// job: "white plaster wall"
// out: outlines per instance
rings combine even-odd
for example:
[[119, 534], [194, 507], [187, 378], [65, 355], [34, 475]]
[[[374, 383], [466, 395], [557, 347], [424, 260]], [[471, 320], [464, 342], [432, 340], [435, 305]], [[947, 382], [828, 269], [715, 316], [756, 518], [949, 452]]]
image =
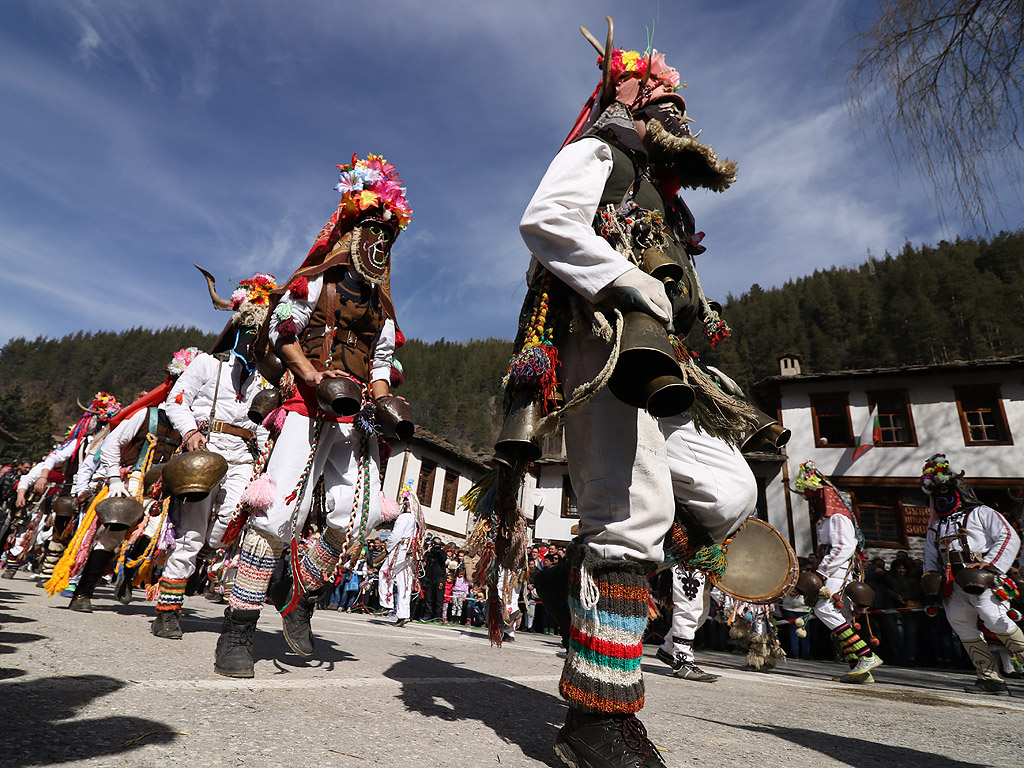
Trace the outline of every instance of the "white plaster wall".
[[520, 500], [521, 507], [528, 520], [534, 520], [534, 540], [546, 540], [567, 541], [573, 539], [572, 526], [579, 522], [577, 518], [561, 518], [562, 492], [563, 475], [567, 474], [567, 466], [563, 463], [540, 465], [539, 476], [527, 473]]
[[[809, 459], [825, 474], [835, 479], [843, 477], [898, 477], [916, 481], [927, 458], [936, 453], [945, 453], [955, 471], [965, 470], [968, 476], [1017, 477], [1024, 475], [1024, 383], [1020, 370], [947, 372], [928, 376], [908, 376], [862, 377], [813, 382], [786, 382], [781, 385], [782, 422], [793, 432], [786, 449], [790, 482], [796, 478], [801, 463]], [[848, 392], [854, 439], [861, 434], [869, 416], [867, 390], [907, 390], [918, 443], [916, 447], [873, 447], [856, 460], [852, 460], [853, 449], [815, 446], [809, 395], [819, 393]], [[954, 394], [954, 387], [999, 384], [1008, 426], [1015, 443], [1011, 446], [965, 446]], [[800, 557], [810, 552], [811, 535], [807, 501], [795, 493], [790, 496], [797, 530], [795, 548]], [[767, 485], [769, 521], [785, 533], [785, 498], [781, 481]]]

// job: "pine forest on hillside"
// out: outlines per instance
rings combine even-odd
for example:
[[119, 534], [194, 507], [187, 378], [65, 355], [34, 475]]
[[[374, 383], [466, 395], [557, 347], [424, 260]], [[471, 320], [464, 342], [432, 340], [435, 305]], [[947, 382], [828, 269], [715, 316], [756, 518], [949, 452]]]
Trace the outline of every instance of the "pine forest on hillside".
[[[712, 353], [695, 328], [690, 337], [705, 358], [747, 387], [758, 379], [778, 373], [777, 358], [783, 354], [799, 354], [804, 372], [928, 363], [1024, 354], [1024, 232], [1001, 234], [991, 240], [961, 240], [932, 247], [907, 245], [899, 255], [873, 258], [856, 268], [830, 268], [768, 290], [755, 285], [738, 297], [729, 296], [723, 309], [734, 335]], [[0, 424], [23, 439], [3, 451], [0, 461], [23, 453], [37, 458], [46, 448], [49, 436], [77, 419], [76, 397], [84, 401], [98, 390], [109, 391], [124, 402], [163, 380], [163, 367], [177, 348], [190, 345], [208, 349], [215, 337], [194, 328], [134, 329], [122, 332], [81, 332], [58, 339], [12, 339], [0, 351]], [[425, 342], [411, 339], [397, 355], [404, 367], [406, 382], [398, 392], [409, 400], [420, 425], [466, 451], [488, 453], [500, 426], [499, 389], [511, 350], [511, 342], [499, 339]], [[508, 317], [508, 334], [515, 334], [515, 317]]]

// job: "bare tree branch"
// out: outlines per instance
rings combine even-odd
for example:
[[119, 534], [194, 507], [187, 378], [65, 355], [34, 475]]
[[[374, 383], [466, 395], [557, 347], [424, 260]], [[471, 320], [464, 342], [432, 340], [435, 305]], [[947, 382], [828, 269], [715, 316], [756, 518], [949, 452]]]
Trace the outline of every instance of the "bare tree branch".
[[1024, 64], [1020, 56], [1024, 42], [1024, 0], [881, 0], [879, 15], [870, 28], [853, 39], [856, 58], [848, 82], [850, 103], [865, 120], [869, 115], [866, 105], [880, 95], [882, 107], [880, 125], [895, 162], [911, 161], [933, 186], [940, 213], [948, 202], [960, 208], [967, 221], [989, 228], [991, 205], [997, 198], [993, 173], [1018, 177], [1022, 164], [1021, 118], [1024, 107]]

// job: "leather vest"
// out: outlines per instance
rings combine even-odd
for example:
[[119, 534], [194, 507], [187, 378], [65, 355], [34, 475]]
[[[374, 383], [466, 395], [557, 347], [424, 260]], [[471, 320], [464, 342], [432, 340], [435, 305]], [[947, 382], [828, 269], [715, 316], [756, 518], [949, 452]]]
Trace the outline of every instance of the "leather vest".
[[376, 287], [360, 279], [343, 266], [329, 268], [323, 275], [323, 286], [316, 306], [306, 327], [300, 335], [299, 342], [307, 357], [318, 370], [342, 370], [364, 383], [369, 383], [374, 351], [385, 321], [385, 311]]
[[153, 449], [152, 465], [168, 461], [181, 442], [181, 434], [174, 429], [164, 411], [152, 406], [148, 410], [148, 419], [144, 421], [135, 435], [122, 451], [121, 466], [139, 468], [138, 464], [148, 444], [147, 436], [152, 434], [156, 439]]
[[[658, 188], [644, 175], [638, 175], [638, 170], [630, 156], [613, 143], [601, 139], [610, 147], [613, 157], [613, 167], [601, 196], [599, 211], [607, 205], [619, 206], [635, 183], [632, 193], [632, 201], [641, 208], [659, 213], [667, 223], [670, 219], [665, 202]], [[673, 299], [674, 323], [677, 335], [682, 339], [688, 333], [697, 319], [699, 309], [693, 267], [689, 256], [677, 241], [670, 227], [666, 227], [667, 244], [664, 251], [676, 262], [682, 266], [684, 275], [680, 283], [680, 294]], [[595, 230], [600, 233], [599, 216], [594, 223]]]

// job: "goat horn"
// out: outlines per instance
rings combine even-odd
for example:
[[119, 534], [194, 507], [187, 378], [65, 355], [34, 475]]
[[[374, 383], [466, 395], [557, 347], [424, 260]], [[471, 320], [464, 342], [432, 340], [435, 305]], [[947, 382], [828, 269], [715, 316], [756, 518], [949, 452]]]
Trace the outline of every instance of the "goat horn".
[[195, 263], [194, 266], [205, 276], [208, 286], [210, 295], [215, 309], [226, 311], [232, 311], [233, 309], [231, 302], [219, 296], [216, 291], [215, 286], [215, 279], [212, 274]]
[[83, 411], [87, 413], [94, 414], [95, 412], [94, 410], [86, 406], [81, 403], [80, 398], [76, 397], [76, 401], [79, 406]]
[[602, 88], [601, 105], [602, 109], [610, 105], [614, 98], [614, 85], [611, 80], [610, 64], [613, 50], [613, 42], [614, 24], [611, 16], [607, 16], [606, 19], [608, 29], [604, 53], [602, 79]]
[[581, 25], [579, 28], [584, 37], [589, 41], [598, 53], [603, 56], [604, 54], [604, 49], [595, 36], [585, 27]]
[[648, 52], [647, 61], [647, 65], [644, 76], [641, 82], [637, 98], [640, 99], [643, 97], [644, 91], [649, 81], [651, 73], [651, 68], [653, 49]]

